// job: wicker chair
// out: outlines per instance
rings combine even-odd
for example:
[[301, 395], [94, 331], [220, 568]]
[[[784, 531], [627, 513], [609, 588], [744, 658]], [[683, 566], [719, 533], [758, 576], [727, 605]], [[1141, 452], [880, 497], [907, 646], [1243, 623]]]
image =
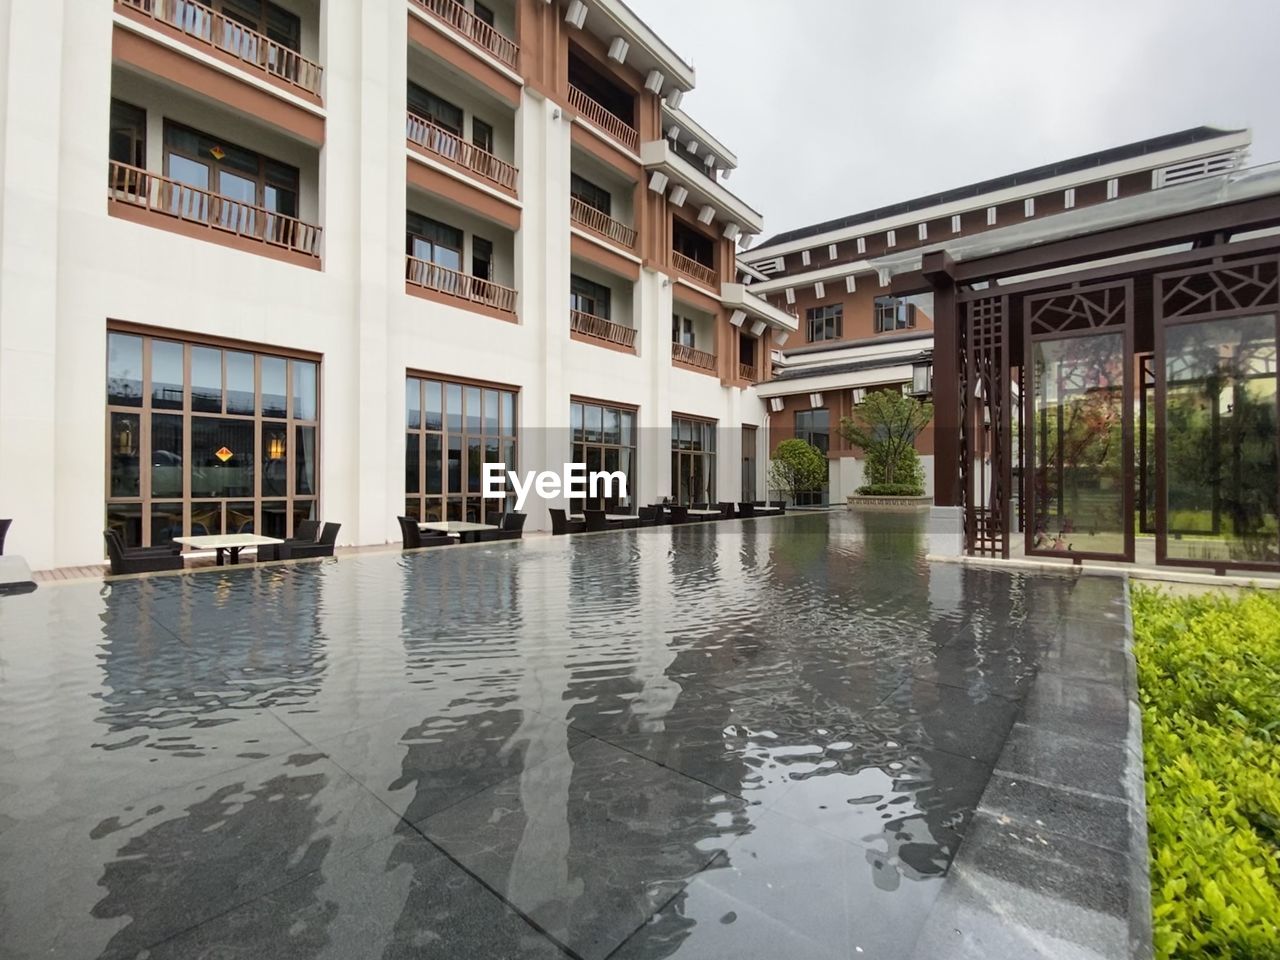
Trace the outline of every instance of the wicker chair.
[[552, 507], [549, 511], [551, 519], [553, 535], [561, 535], [586, 531], [586, 523], [582, 520], [569, 520], [565, 510]]
[[315, 520], [303, 520], [298, 525], [294, 537], [286, 539], [282, 544], [269, 544], [258, 547], [256, 555], [258, 562], [278, 561], [291, 558], [290, 549], [296, 546], [304, 546], [315, 543], [321, 527], [320, 522]]
[[112, 530], [106, 530], [104, 536], [112, 575], [121, 575], [184, 569], [180, 545], [176, 544], [146, 548], [127, 548], [118, 533]]
[[660, 508], [656, 506], [643, 506], [638, 509], [638, 525], [641, 527], [656, 526], [660, 521]]
[[721, 511], [721, 519], [733, 519], [735, 515], [735, 506], [733, 502], [717, 502], [716, 507]]
[[738, 505], [738, 516], [742, 518], [755, 518], [755, 503], [741, 502]]
[[318, 539], [314, 542], [306, 543], [288, 544], [287, 552], [282, 550], [282, 559], [297, 559], [327, 557], [333, 557], [336, 539], [341, 523], [324, 523]]
[[690, 518], [688, 514], [688, 507], [681, 505], [671, 505], [666, 508], [667, 512], [667, 522], [673, 524], [685, 524], [690, 522]]
[[604, 510], [598, 510], [584, 509], [585, 526], [586, 532], [598, 532], [610, 529], [609, 521]]

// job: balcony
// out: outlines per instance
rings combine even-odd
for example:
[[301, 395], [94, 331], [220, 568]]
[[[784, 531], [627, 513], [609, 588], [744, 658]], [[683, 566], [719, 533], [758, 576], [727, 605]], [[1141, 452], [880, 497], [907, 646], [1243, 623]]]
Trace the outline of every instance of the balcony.
[[257, 246], [286, 253], [289, 259], [301, 258], [318, 268], [319, 263], [322, 228], [262, 207], [239, 201], [128, 165], [111, 160], [109, 167], [108, 202], [119, 204], [123, 211], [141, 211], [148, 219], [153, 215], [161, 220], [156, 225], [181, 224], [195, 228], [197, 236], [201, 230], [207, 230], [209, 239], [220, 241], [230, 239], [250, 250]]
[[570, 84], [568, 97], [569, 105], [588, 122], [616, 140], [634, 154], [639, 148], [638, 131], [574, 85]]
[[406, 260], [406, 281], [410, 285], [439, 293], [466, 303], [484, 306], [514, 319], [516, 310], [516, 291], [493, 281], [470, 275], [427, 261], [407, 255]]
[[587, 338], [618, 346], [630, 351], [634, 350], [635, 336], [636, 332], [634, 328], [628, 327], [594, 315], [571, 309], [571, 330]]
[[758, 382], [758, 373], [754, 364], [738, 363], [738, 374], [740, 379], [753, 383]]
[[672, 360], [715, 374], [717, 367], [716, 355], [676, 342], [672, 342]]
[[628, 249], [634, 249], [636, 241], [636, 230], [612, 218], [579, 199], [571, 197], [570, 204], [571, 221], [592, 233]]
[[412, 0], [417, 6], [448, 27], [456, 34], [470, 41], [490, 54], [513, 71], [517, 69], [520, 49], [516, 43], [476, 16], [454, 0]]
[[193, 0], [115, 0], [116, 7], [128, 11], [131, 16], [179, 33], [193, 46], [223, 55], [220, 59], [230, 58], [235, 62], [286, 87], [318, 99], [321, 91], [322, 68], [299, 53]]
[[516, 196], [518, 172], [517, 168], [475, 145], [464, 140], [458, 135], [428, 120], [409, 112], [406, 116], [406, 137], [409, 142], [428, 154], [455, 168], [471, 174], [487, 184], [511, 195]]
[[672, 255], [672, 263], [676, 270], [693, 280], [713, 290], [718, 287], [718, 277], [715, 269], [673, 250]]

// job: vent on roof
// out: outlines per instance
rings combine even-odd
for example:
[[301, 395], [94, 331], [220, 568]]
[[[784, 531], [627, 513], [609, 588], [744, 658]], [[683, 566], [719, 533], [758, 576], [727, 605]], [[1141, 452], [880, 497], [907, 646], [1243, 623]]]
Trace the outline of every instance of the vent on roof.
[[1221, 174], [1236, 168], [1240, 165], [1241, 159], [1237, 151], [1225, 153], [1195, 160], [1171, 165], [1154, 170], [1152, 174], [1152, 189], [1158, 189], [1162, 187], [1201, 179]]
[[766, 275], [772, 274], [780, 272], [784, 269], [784, 257], [778, 257], [770, 260], [763, 261], [753, 264], [754, 268], [759, 272]]

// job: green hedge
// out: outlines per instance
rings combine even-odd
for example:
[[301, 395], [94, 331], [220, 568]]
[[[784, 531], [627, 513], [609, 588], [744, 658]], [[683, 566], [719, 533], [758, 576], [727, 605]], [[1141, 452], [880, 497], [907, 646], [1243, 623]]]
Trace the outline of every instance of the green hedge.
[[1154, 589], [1134, 588], [1133, 611], [1144, 733], [1156, 956], [1160, 958], [1280, 958], [1280, 595], [1253, 591], [1236, 599], [1215, 595], [1171, 598]]
[[867, 496], [924, 496], [924, 490], [922, 486], [904, 483], [874, 483], [861, 486], [856, 491], [858, 495]]

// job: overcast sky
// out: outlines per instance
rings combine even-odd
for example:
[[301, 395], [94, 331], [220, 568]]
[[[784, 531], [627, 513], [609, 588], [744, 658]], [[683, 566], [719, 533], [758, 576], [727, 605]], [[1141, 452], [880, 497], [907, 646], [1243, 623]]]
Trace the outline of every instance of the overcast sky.
[[766, 235], [1124, 143], [1203, 124], [1253, 130], [1252, 164], [1280, 158], [1280, 0], [935, 0], [628, 0], [629, 5], [697, 70], [697, 88], [681, 106], [737, 154], [740, 165], [727, 185], [766, 217]]

